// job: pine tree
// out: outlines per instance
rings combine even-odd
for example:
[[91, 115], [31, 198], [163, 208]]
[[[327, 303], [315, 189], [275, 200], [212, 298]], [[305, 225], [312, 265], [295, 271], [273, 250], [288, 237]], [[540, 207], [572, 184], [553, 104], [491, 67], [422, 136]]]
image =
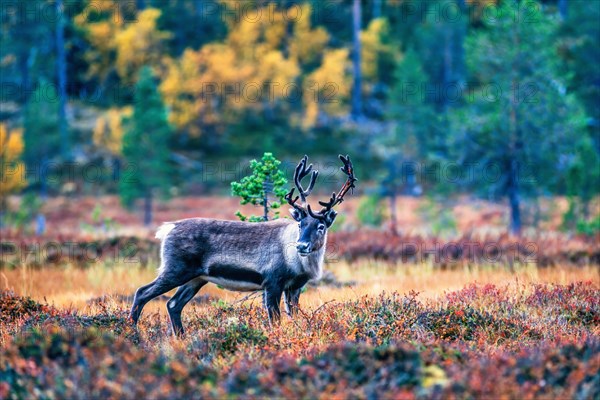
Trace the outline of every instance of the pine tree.
[[424, 162], [428, 157], [428, 152], [434, 151], [437, 131], [436, 116], [432, 106], [424, 99], [424, 87], [427, 83], [428, 79], [417, 54], [411, 49], [405, 55], [394, 71], [395, 82], [389, 97], [388, 117], [393, 122], [390, 134], [381, 138], [378, 143], [379, 151], [382, 155], [385, 172], [380, 182], [382, 195], [389, 198], [390, 204], [391, 230], [396, 233], [396, 217], [395, 213], [397, 196], [402, 192], [406, 194], [417, 194], [419, 190], [416, 178], [416, 164]]
[[587, 222], [589, 216], [589, 204], [600, 190], [600, 159], [592, 141], [587, 135], [582, 135], [576, 143], [572, 160], [567, 171], [566, 184], [567, 182], [567, 194], [570, 199], [570, 208], [575, 220], [574, 222], [581, 221]]
[[[419, 3], [425, 16], [423, 23], [414, 32], [414, 40], [412, 44], [423, 62], [424, 68], [432, 83], [439, 85], [443, 89], [429, 95], [429, 101], [435, 104], [438, 111], [444, 112], [458, 104], [447, 91], [451, 92], [453, 87], [464, 84], [464, 72], [465, 56], [464, 41], [467, 28], [466, 24], [469, 18], [465, 12], [464, 0], [432, 0]], [[453, 14], [459, 11], [463, 14]]]
[[600, 153], [600, 106], [600, 90], [599, 86], [600, 78], [600, 71], [598, 67], [598, 56], [600, 52], [600, 41], [596, 38], [600, 37], [600, 25], [598, 21], [600, 17], [600, 2], [595, 1], [571, 3], [567, 13], [567, 2], [563, 0], [559, 3], [563, 6], [563, 16], [567, 15], [560, 29], [560, 34], [557, 38], [559, 43], [559, 48], [564, 76], [570, 76], [569, 88], [573, 90], [586, 108], [587, 113], [591, 119], [588, 129], [597, 152]]
[[361, 22], [361, 7], [360, 0], [353, 0], [352, 13], [353, 17], [352, 21], [353, 31], [352, 61], [353, 69], [353, 80], [351, 108], [351, 115], [354, 120], [359, 120], [362, 116], [362, 82], [361, 59], [361, 44], [360, 40]]
[[[565, 176], [568, 164], [564, 162], [575, 151], [574, 145], [585, 132], [586, 115], [576, 98], [566, 90], [566, 83], [559, 72], [555, 41], [557, 26], [555, 19], [543, 13], [541, 5], [534, 1], [524, 1], [519, 3], [501, 2], [496, 20], [486, 22], [486, 29], [472, 33], [467, 39], [468, 66], [472, 74], [472, 80], [482, 83], [473, 93], [467, 96], [468, 105], [464, 110], [453, 112], [453, 128], [451, 138], [452, 160], [461, 160], [468, 165], [477, 165], [478, 173], [468, 177], [470, 186], [476, 190], [485, 190], [508, 198], [511, 211], [511, 231], [517, 235], [521, 229], [520, 202], [524, 195], [534, 196], [542, 190], [553, 190]], [[486, 171], [498, 171], [499, 177], [491, 176]]]
[[24, 157], [23, 158], [30, 171], [35, 171], [35, 178], [38, 182], [32, 181], [31, 184], [38, 186], [42, 197], [45, 197], [47, 193], [47, 183], [48, 164], [52, 157], [60, 153], [59, 109], [58, 96], [55, 90], [54, 85], [46, 81], [42, 80], [33, 95], [29, 98], [24, 115], [24, 133], [23, 137], [25, 145]]
[[[279, 169], [280, 161], [275, 158], [272, 154], [267, 152], [260, 161], [254, 160], [250, 161], [250, 167], [252, 174], [243, 178], [240, 182], [231, 182], [232, 195], [241, 197], [241, 205], [250, 204], [263, 207], [263, 216], [259, 217], [254, 215], [247, 217], [237, 210], [236, 215], [241, 221], [257, 222], [268, 221], [270, 210], [276, 210], [281, 207], [287, 192], [285, 186], [287, 182], [282, 171]], [[274, 211], [274, 219], [279, 218], [279, 211]], [[276, 199], [270, 202], [270, 196]]]
[[154, 192], [158, 191], [166, 195], [172, 173], [168, 144], [173, 129], [168, 123], [166, 110], [158, 91], [154, 77], [149, 67], [145, 67], [141, 70], [139, 79], [136, 86], [134, 111], [132, 117], [125, 122], [127, 126], [123, 141], [123, 156], [127, 165], [121, 178], [119, 186], [121, 198], [124, 205], [132, 207], [136, 199], [145, 199], [144, 222], [148, 226], [152, 220], [152, 203]]

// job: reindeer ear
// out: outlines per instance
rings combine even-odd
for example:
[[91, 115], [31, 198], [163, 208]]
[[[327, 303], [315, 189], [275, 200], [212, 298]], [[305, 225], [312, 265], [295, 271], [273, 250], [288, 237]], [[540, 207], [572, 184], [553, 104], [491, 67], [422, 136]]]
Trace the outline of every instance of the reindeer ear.
[[327, 227], [328, 228], [332, 225], [337, 215], [337, 213], [335, 210], [331, 210], [327, 212], [324, 217], [325, 217], [324, 220]]
[[299, 222], [300, 222], [303, 217], [302, 213], [299, 210], [292, 208], [290, 209], [289, 210], [291, 215], [293, 219]]

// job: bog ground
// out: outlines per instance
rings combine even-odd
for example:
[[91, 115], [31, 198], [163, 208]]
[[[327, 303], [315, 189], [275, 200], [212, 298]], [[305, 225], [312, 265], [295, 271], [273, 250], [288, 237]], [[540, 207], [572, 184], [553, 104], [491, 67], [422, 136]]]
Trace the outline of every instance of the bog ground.
[[[514, 237], [501, 233], [506, 208], [486, 203], [460, 203], [451, 211], [461, 223], [454, 234], [433, 235], [430, 222], [418, 212], [423, 206], [417, 198], [402, 201], [398, 216], [404, 231], [395, 236], [376, 228], [354, 230], [354, 218], [347, 218], [341, 231], [331, 233], [324, 278], [319, 284], [310, 284], [300, 298], [301, 313], [293, 320], [284, 315], [281, 326], [270, 327], [260, 296], [225, 291], [209, 283], [183, 311], [184, 339], [170, 337], [166, 301], [173, 291], [147, 304], [137, 330], [126, 319], [135, 289], [155, 279], [158, 262], [158, 243], [152, 236], [154, 228], [143, 228], [136, 218], [119, 207], [113, 197], [98, 198], [104, 215], [115, 222], [106, 229], [90, 216], [92, 202], [82, 198], [65, 211], [60, 198], [47, 203], [48, 225], [59, 231], [40, 236], [4, 230], [0, 274], [0, 398], [260, 398], [264, 397], [309, 398], [557, 398], [594, 399], [600, 397], [600, 315], [599, 242], [595, 237], [569, 236], [558, 231], [551, 213], [546, 231]], [[233, 202], [189, 198], [158, 205], [158, 220], [170, 220], [197, 215], [228, 218], [238, 206]], [[349, 200], [344, 209], [354, 211], [357, 202]]]
[[354, 263], [341, 262], [327, 266], [336, 275], [317, 287], [309, 287], [301, 298], [301, 314], [294, 320], [284, 317], [280, 327], [270, 328], [259, 297], [231, 293], [209, 284], [183, 312], [183, 321], [188, 336], [180, 340], [169, 336], [165, 296], [148, 304], [136, 331], [126, 318], [134, 288], [154, 278], [155, 266], [140, 267], [98, 264], [84, 269], [70, 265], [2, 270], [3, 287], [11, 288], [0, 296], [0, 398], [177, 398], [185, 395], [193, 398], [258, 397], [457, 398], [486, 397], [596, 399], [600, 394], [600, 295], [597, 266], [560, 266], [544, 268], [524, 264], [511, 269], [496, 265], [464, 267], [443, 270], [430, 263], [408, 265], [366, 261]]
[[[600, 1], [574, 0], [128, 0], [0, 1], [0, 399], [106, 399], [253, 398], [392, 399], [600, 399], [600, 63]], [[187, 218], [264, 221], [287, 213], [292, 206], [302, 234], [293, 239], [294, 223], [284, 230], [203, 221], [194, 232], [173, 232], [173, 247], [196, 248], [173, 256], [193, 270], [198, 253], [209, 266], [202, 273], [224, 285], [249, 279], [270, 293], [265, 302], [272, 315], [277, 308], [275, 296], [284, 288], [293, 300], [301, 289], [299, 316], [270, 327], [260, 294], [235, 294], [209, 283], [182, 312], [186, 337], [174, 340], [168, 333], [167, 294], [149, 302], [136, 330], [127, 319], [135, 290], [153, 280], [160, 261], [156, 232], [161, 223]], [[301, 269], [295, 255], [319, 249], [328, 231], [323, 280], [296, 288], [322, 266], [320, 262]], [[150, 295], [173, 277], [197, 279], [180, 268], [143, 293]], [[272, 243], [291, 243], [292, 259]], [[231, 265], [209, 263], [211, 253]], [[170, 304], [177, 320], [179, 297]], [[198, 279], [179, 293], [184, 299]], [[269, 247], [279, 255], [266, 262]]]

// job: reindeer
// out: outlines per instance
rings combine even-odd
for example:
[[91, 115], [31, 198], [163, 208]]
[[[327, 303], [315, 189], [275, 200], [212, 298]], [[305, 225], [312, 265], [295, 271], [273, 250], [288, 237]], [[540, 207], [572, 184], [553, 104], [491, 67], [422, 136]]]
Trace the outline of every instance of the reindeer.
[[[252, 223], [199, 218], [194, 218], [164, 223], [155, 234], [161, 241], [161, 263], [156, 280], [136, 290], [130, 314], [131, 321], [136, 325], [146, 302], [177, 287], [176, 294], [166, 303], [174, 335], [181, 336], [184, 332], [181, 320], [181, 311], [203, 286], [210, 282], [232, 291], [263, 291], [263, 301], [271, 325], [280, 323], [280, 300], [284, 294], [286, 311], [292, 318], [297, 311], [301, 290], [309, 280], [317, 280], [321, 278], [327, 238], [327, 230], [333, 223], [337, 214], [333, 208], [343, 202], [345, 194], [354, 188], [356, 180], [350, 157], [339, 155], [343, 165], [341, 169], [347, 176], [347, 180], [339, 191], [333, 194], [328, 202], [318, 201], [323, 208], [315, 213], [306, 201], [313, 189], [319, 172], [312, 169], [312, 164], [307, 166], [308, 159], [305, 155], [294, 170], [294, 185], [285, 197], [291, 208], [291, 215], [296, 222], [289, 219], [280, 219], [262, 223]], [[304, 190], [301, 180], [311, 174], [308, 187]], [[294, 197], [294, 190], [298, 189], [298, 196]]]

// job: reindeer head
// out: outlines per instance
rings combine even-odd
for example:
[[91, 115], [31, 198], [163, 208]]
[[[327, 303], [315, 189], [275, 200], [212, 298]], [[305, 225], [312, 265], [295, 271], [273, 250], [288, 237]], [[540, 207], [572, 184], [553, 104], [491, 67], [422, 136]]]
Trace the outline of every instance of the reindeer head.
[[[307, 161], [308, 157], [305, 155], [297, 166], [294, 173], [294, 178], [295, 188], [292, 188], [285, 197], [289, 204], [293, 207], [290, 211], [292, 216], [299, 224], [299, 235], [296, 247], [300, 256], [306, 256], [312, 252], [320, 250], [323, 246], [325, 242], [325, 235], [328, 229], [333, 223], [337, 215], [333, 207], [343, 202], [346, 193], [354, 188], [354, 184], [357, 180], [354, 176], [354, 170], [349, 156], [338, 156], [344, 165], [340, 168], [348, 177], [341, 189], [337, 193], [333, 192], [332, 196], [328, 202], [318, 201], [323, 208], [317, 212], [313, 212], [310, 205], [306, 201], [313, 189], [318, 175], [318, 171], [312, 171], [312, 164], [307, 165]], [[301, 180], [311, 173], [309, 185], [306, 190], [302, 187]], [[294, 198], [294, 192], [297, 187], [299, 195]], [[300, 198], [301, 204], [296, 203]]]

